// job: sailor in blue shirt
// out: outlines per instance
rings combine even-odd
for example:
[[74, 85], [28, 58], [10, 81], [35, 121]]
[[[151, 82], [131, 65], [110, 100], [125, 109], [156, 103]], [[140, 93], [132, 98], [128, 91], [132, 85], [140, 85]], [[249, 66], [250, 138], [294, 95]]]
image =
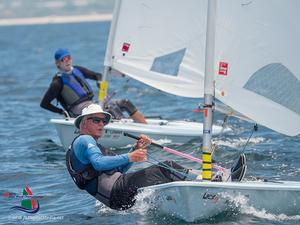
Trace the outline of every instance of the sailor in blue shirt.
[[129, 168], [133, 164], [129, 162], [129, 153], [125, 154], [112, 156], [106, 156], [100, 151], [96, 141], [92, 136], [88, 135], [80, 135], [73, 143], [74, 153], [81, 163], [86, 164], [92, 164], [92, 165], [95, 170], [102, 171], [113, 170], [111, 169], [117, 168], [121, 172], [126, 172]]
[[[82, 114], [75, 119], [75, 126], [80, 129], [80, 135], [74, 139], [67, 153], [67, 167], [70, 174], [77, 186], [81, 189], [85, 190], [90, 194], [103, 203], [113, 209], [123, 210], [129, 208], [134, 205], [136, 195], [138, 188], [159, 184], [186, 179], [188, 169], [184, 168], [172, 161], [163, 161], [164, 167], [159, 164], [133, 172], [126, 173], [132, 164], [136, 162], [142, 162], [147, 160], [147, 153], [146, 146], [150, 144], [151, 140], [145, 135], [141, 135], [140, 138], [129, 153], [117, 155], [113, 152], [107, 150], [97, 142], [104, 132], [104, 126], [110, 122], [111, 115], [103, 110], [98, 104], [91, 104], [82, 110]], [[179, 173], [175, 171], [182, 171]]]

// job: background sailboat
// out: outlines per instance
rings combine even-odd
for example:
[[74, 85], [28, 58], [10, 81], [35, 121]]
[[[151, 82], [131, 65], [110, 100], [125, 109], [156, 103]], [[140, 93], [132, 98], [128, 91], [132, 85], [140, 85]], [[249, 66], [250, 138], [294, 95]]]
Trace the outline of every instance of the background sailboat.
[[[205, 19], [204, 8], [200, 10], [204, 13], [199, 13], [193, 6], [193, 1], [186, 6], [184, 2], [176, 1], [176, 8], [163, 19], [165, 20], [162, 24], [161, 17], [155, 17], [158, 15], [163, 15], [169, 3], [168, 1], [158, 2], [151, 2], [155, 11], [148, 12], [147, 5], [142, 2], [136, 5], [136, 0], [129, 4], [125, 2], [120, 10], [118, 1], [117, 0], [110, 32], [104, 64], [106, 65], [104, 76], [112, 72], [123, 73], [163, 91], [177, 95], [187, 97], [199, 97], [203, 96], [204, 67]], [[123, 119], [109, 124], [105, 127], [105, 131], [104, 135], [101, 139], [101, 144], [107, 147], [123, 147], [129, 144], [133, 144], [133, 140], [124, 136], [123, 133], [128, 132], [138, 135], [141, 133], [147, 134], [156, 140], [162, 140], [168, 143], [179, 144], [185, 143], [202, 135], [203, 124], [199, 122], [194, 122], [182, 120], [178, 121], [155, 119], [147, 119], [148, 124], [143, 124], [135, 123], [129, 119]], [[73, 119], [51, 119], [50, 122], [54, 124], [58, 133], [61, 142], [64, 148], [67, 149], [77, 134]], [[179, 12], [182, 7], [191, 7], [186, 10], [193, 10], [191, 14], [192, 18], [185, 18], [174, 23], [182, 12]], [[214, 124], [213, 134], [215, 135], [231, 130], [228, 128], [224, 129], [220, 126]], [[190, 26], [191, 22], [199, 27]], [[183, 33], [177, 34], [179, 30]], [[108, 70], [113, 68], [113, 72]], [[128, 12], [131, 15], [127, 17]], [[143, 22], [141, 25], [138, 21]], [[155, 33], [160, 35], [152, 35]]]
[[[148, 135], [163, 144], [181, 144], [193, 140], [197, 140], [202, 134], [202, 130], [203, 124], [198, 122], [186, 121], [180, 120], [152, 119], [148, 118], [147, 120], [148, 124], [136, 123], [131, 119], [125, 119], [116, 120], [106, 126], [105, 127], [105, 131], [101, 140], [102, 145], [108, 148], [121, 148], [135, 143], [135, 141], [123, 135], [124, 132], [129, 132], [136, 135], [143, 133]], [[70, 145], [79, 132], [74, 125], [74, 117], [69, 119], [52, 119], [49, 121], [55, 125], [58, 135], [64, 149], [67, 150]], [[215, 130], [213, 134], [217, 135], [221, 133], [230, 131], [230, 128], [222, 128], [222, 126], [214, 125]]]
[[[300, 37], [299, 15], [298, 11], [300, 4], [297, 0], [282, 1], [278, 0], [268, 1], [246, 1], [236, 0], [224, 1], [174, 0], [170, 1], [142, 0], [116, 1], [114, 16], [111, 28], [105, 63], [114, 72], [123, 73], [131, 77], [163, 91], [181, 96], [192, 97], [203, 97], [204, 93], [210, 96], [212, 102], [214, 96], [227, 105], [260, 124], [286, 135], [294, 136], [300, 134], [300, 69], [297, 65], [297, 57], [300, 53], [300, 48], [297, 43]], [[238, 195], [254, 207], [276, 214], [285, 213], [290, 216], [299, 212], [300, 204], [300, 183], [284, 181], [268, 182], [260, 182], [246, 181], [238, 183], [230, 182], [194, 182], [186, 181], [154, 186], [143, 189], [153, 191], [159, 208], [164, 212], [174, 214], [187, 221], [193, 221], [201, 218], [215, 215], [229, 207], [231, 200]], [[210, 150], [211, 122], [208, 122], [202, 132], [207, 135], [208, 151]], [[210, 108], [207, 116], [204, 112], [204, 117], [212, 117]], [[213, 25], [207, 28], [206, 24]], [[206, 101], [206, 107], [210, 107]]]

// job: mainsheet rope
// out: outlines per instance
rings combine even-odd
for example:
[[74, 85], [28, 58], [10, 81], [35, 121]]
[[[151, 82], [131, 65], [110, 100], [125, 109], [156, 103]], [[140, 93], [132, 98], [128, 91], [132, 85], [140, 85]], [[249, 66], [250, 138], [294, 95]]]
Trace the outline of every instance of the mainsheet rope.
[[187, 178], [194, 179], [198, 176], [197, 175], [193, 175], [188, 173], [189, 169], [187, 169], [187, 173], [182, 172], [177, 170], [162, 162], [161, 162], [154, 157], [149, 153], [147, 153], [147, 156], [154, 161], [156, 162], [152, 162], [148, 160], [147, 161], [147, 162], [153, 165], [156, 165], [162, 168], [164, 168], [176, 173], [177, 173]]
[[256, 124], [254, 124], [252, 131], [246, 143], [243, 148], [240, 152], [240, 154], [243, 154], [245, 151], [245, 149], [249, 142], [255, 130], [256, 132], [258, 129], [258, 125]]
[[[199, 162], [197, 163], [202, 164], [202, 160], [188, 154], [183, 153], [173, 149], [160, 145], [154, 142], [152, 142], [151, 145], [161, 148], [166, 151], [173, 154], [177, 155], [195, 162]], [[222, 167], [215, 164], [212, 164], [212, 167], [217, 170], [220, 171], [226, 172], [226, 169]], [[125, 132], [123, 134], [126, 136], [133, 138], [137, 140], [140, 138], [136, 136]]]
[[[196, 174], [190, 174], [188, 173], [189, 169], [186, 170], [188, 170], [187, 173], [185, 173], [181, 172], [158, 160], [149, 153], [147, 151], [147, 156], [154, 161], [156, 162], [154, 163], [148, 160], [146, 161], [149, 163], [169, 170], [184, 176], [184, 177], [189, 178], [194, 180], [198, 177], [197, 176]], [[184, 158], [190, 159], [192, 161], [202, 164], [202, 160], [194, 157], [190, 155], [174, 150], [170, 148], [165, 147], [153, 142], [150, 144], [161, 148], [164, 150], [169, 152], [170, 153], [180, 156]], [[218, 170], [218, 172], [221, 171], [226, 172], [226, 169], [220, 166], [214, 164], [213, 167], [214, 168]], [[138, 140], [140, 138], [136, 136], [125, 132], [124, 131], [124, 135]]]
[[[158, 160], [149, 153], [147, 151], [147, 156], [154, 161], [155, 161], [155, 163], [151, 162], [152, 161], [147, 160], [148, 163], [164, 168], [179, 174], [187, 178], [194, 179], [198, 176], [196, 175], [192, 175], [187, 172], [188, 173], [185, 173], [181, 172]], [[202, 162], [203, 161], [199, 159], [187, 154], [179, 152], [170, 148], [161, 146], [155, 143], [151, 143], [154, 144], [154, 145], [162, 148], [170, 153], [180, 156], [184, 158], [190, 159], [192, 161], [197, 162], [201, 164]], [[247, 141], [242, 150], [241, 150], [239, 155], [244, 153], [245, 151], [245, 149], [249, 142], [255, 130], [256, 132], [258, 128], [257, 124], [255, 124], [249, 137], [247, 140]], [[220, 171], [224, 171], [226, 170], [222, 167], [217, 165], [214, 165], [214, 168]], [[133, 135], [126, 133], [123, 134], [126, 136], [128, 136], [136, 139], [139, 137], [136, 137]], [[229, 179], [231, 175], [227, 178], [227, 180]], [[235, 160], [238, 160], [239, 156], [238, 158]]]
[[[244, 154], [246, 147], [248, 144], [255, 130], [256, 132], [258, 128], [258, 125], [256, 124], [254, 124], [254, 126], [249, 137], [248, 137], [247, 141], [244, 146], [242, 150], [240, 150], [238, 155], [235, 161], [237, 162], [239, 160], [239, 156], [242, 154]], [[231, 177], [231, 173], [230, 175], [227, 179], [227, 180]]]

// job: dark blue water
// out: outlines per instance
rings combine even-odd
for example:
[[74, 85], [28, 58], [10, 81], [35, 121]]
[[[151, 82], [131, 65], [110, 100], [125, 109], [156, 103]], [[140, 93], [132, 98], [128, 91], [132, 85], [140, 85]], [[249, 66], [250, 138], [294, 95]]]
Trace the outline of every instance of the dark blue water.
[[[67, 173], [65, 165], [65, 153], [60, 144], [54, 127], [49, 122], [49, 118], [59, 117], [40, 108], [39, 103], [53, 76], [56, 71], [53, 59], [53, 53], [57, 47], [66, 47], [72, 51], [75, 64], [81, 65], [96, 71], [103, 72], [103, 61], [109, 27], [109, 22], [99, 23], [92, 23], [51, 25], [0, 27], [0, 144], [0, 224], [39, 224], [43, 223], [56, 224], [184, 224], [187, 223], [171, 216], [161, 215], [145, 202], [141, 201], [132, 209], [122, 212], [110, 210], [102, 205], [95, 207], [95, 200], [84, 192], [77, 189]], [[262, 177], [270, 179], [279, 179], [300, 181], [300, 158], [299, 154], [300, 146], [299, 137], [288, 137], [274, 132], [264, 127], [259, 127], [245, 150], [248, 161], [248, 169], [246, 177]], [[145, 115], [161, 115], [166, 118], [179, 119], [188, 119], [201, 121], [201, 115], [191, 111], [199, 104], [199, 100], [176, 97], [166, 94], [132, 80], [125, 78], [116, 77], [111, 80], [110, 89], [117, 91], [117, 97], [129, 97]], [[273, 215], [257, 210], [251, 210], [245, 205], [245, 209], [239, 212], [225, 212], [215, 217], [193, 223], [196, 224], [300, 224], [300, 212], [298, 216]], [[252, 128], [251, 124], [234, 119], [229, 119], [229, 125], [234, 131], [214, 140], [219, 146], [215, 153], [215, 158], [226, 166], [231, 165], [238, 153], [242, 149], [250, 134]], [[25, 185], [29, 186], [34, 195], [39, 195], [40, 211], [33, 216], [9, 208], [20, 203], [20, 199], [4, 198], [4, 192], [21, 194]], [[199, 155], [200, 144], [196, 142], [191, 142], [180, 146], [170, 145], [184, 152]], [[151, 148], [154, 156], [161, 159], [172, 158], [189, 167], [196, 167], [193, 163]], [[214, 122], [221, 124], [223, 117], [217, 114]], [[134, 168], [147, 166], [146, 162]], [[92, 87], [96, 90], [96, 84]]]

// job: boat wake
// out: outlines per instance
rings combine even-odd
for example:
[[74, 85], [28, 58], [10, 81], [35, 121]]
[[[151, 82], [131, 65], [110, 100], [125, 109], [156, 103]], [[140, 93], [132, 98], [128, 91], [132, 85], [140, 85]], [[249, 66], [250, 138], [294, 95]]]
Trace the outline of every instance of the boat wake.
[[[214, 144], [218, 145], [219, 146], [224, 146], [234, 148], [238, 148], [245, 145], [247, 142], [248, 138], [238, 138], [230, 139], [226, 138], [228, 139], [215, 139], [213, 140]], [[250, 139], [249, 144], [257, 144], [261, 143], [266, 142], [266, 139], [262, 137], [254, 137]]]
[[172, 140], [168, 139], [158, 139], [153, 141], [155, 141], [155, 142], [161, 145], [165, 145], [173, 143], [172, 142]]
[[118, 211], [111, 209], [102, 203], [100, 201], [96, 200], [95, 207], [96, 214], [101, 214], [101, 216], [110, 215], [115, 213], [116, 211], [119, 214], [124, 215], [128, 214], [128, 210], [122, 211]]
[[156, 209], [156, 205], [155, 203], [158, 199], [156, 198], [159, 198], [155, 195], [153, 190], [147, 189], [146, 190], [139, 192], [137, 196], [136, 197], [136, 202], [132, 209], [142, 215], [150, 211], [152, 211]]
[[300, 221], [300, 215], [293, 215], [291, 216], [283, 214], [273, 214], [268, 212], [264, 209], [258, 209], [253, 206], [249, 204], [248, 199], [247, 197], [241, 194], [236, 195], [238, 196], [233, 196], [229, 194], [225, 193], [221, 193], [222, 198], [227, 199], [229, 203], [230, 211], [238, 211], [239, 214], [243, 214], [245, 215], [257, 217], [257, 218], [266, 220], [275, 221]]
[[242, 207], [241, 213], [254, 216], [261, 219], [264, 219], [272, 221], [300, 221], [300, 215], [296, 215], [290, 216], [284, 214], [280, 214], [278, 215], [266, 212], [266, 210], [258, 210], [251, 206], [245, 206], [247, 207]]
[[96, 207], [96, 212], [103, 215], [107, 214], [111, 214], [115, 212], [126, 215], [127, 214], [132, 214], [132, 212], [142, 215], [144, 215], [151, 210], [155, 210], [155, 206], [154, 202], [158, 199], [157, 198], [153, 193], [155, 193], [151, 190], [144, 190], [144, 191], [137, 193], [139, 194], [135, 197], [136, 201], [135, 205], [131, 208], [127, 210], [121, 211], [116, 211], [104, 205], [104, 204], [97, 200], [95, 205]]

